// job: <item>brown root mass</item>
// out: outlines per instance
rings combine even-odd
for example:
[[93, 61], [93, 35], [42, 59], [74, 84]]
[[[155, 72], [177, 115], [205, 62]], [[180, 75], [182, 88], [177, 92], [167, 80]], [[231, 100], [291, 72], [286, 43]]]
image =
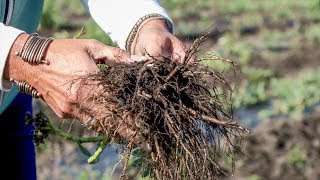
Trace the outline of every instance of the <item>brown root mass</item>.
[[[141, 170], [151, 167], [150, 175], [152, 179], [216, 179], [223, 173], [219, 166], [218, 159], [222, 156], [232, 156], [237, 146], [237, 138], [246, 130], [233, 120], [232, 116], [230, 99], [232, 94], [232, 89], [221, 74], [201, 64], [200, 60], [191, 61], [204, 38], [200, 38], [189, 48], [182, 64], [165, 57], [158, 58], [150, 56], [150, 60], [134, 64], [109, 66], [103, 69], [99, 75], [89, 75], [82, 79], [98, 81], [105, 91], [101, 94], [90, 97], [94, 99], [94, 104], [101, 104], [111, 111], [108, 114], [88, 126], [91, 129], [108, 136], [112, 139], [117, 138], [123, 139], [129, 150], [137, 146], [143, 147], [146, 152], [143, 162], [140, 166]], [[121, 127], [125, 127], [133, 132], [133, 135], [126, 139], [121, 136]], [[128, 163], [129, 155], [124, 158], [124, 168], [121, 178], [126, 177], [125, 171]], [[84, 113], [94, 117], [94, 112], [89, 109], [83, 109]], [[129, 114], [133, 116], [133, 120], [129, 121], [124, 114]]]

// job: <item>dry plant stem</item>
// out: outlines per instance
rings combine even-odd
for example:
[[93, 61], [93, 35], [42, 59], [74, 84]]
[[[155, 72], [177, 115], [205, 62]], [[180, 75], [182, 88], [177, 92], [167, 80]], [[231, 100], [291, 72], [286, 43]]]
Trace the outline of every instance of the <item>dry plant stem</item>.
[[83, 27], [81, 28], [79, 33], [72, 38], [74, 39], [78, 39], [82, 36], [86, 34], [86, 29]]
[[239, 128], [241, 130], [245, 130], [240, 126], [239, 125], [239, 124], [235, 122], [228, 122], [219, 120], [215, 118], [214, 118], [204, 115], [198, 113], [194, 110], [190, 108], [186, 108], [188, 112], [192, 114], [193, 115], [198, 116], [202, 119], [211, 123], [218, 125], [226, 126], [228, 127]]
[[131, 149], [132, 151], [132, 147], [128, 147], [127, 152], [124, 153], [125, 155], [123, 159], [124, 163], [121, 175], [120, 174], [119, 180], [122, 180], [127, 179], [126, 172], [126, 170], [128, 165]]

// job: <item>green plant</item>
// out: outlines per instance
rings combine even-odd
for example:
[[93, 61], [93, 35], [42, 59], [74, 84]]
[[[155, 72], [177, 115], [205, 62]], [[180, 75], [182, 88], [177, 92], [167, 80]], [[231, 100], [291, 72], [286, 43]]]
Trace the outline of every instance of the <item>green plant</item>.
[[[221, 72], [229, 70], [232, 66], [232, 65], [229, 60], [223, 58], [215, 52], [209, 52], [205, 54], [200, 58], [201, 62], [200, 63], [220, 72]], [[214, 59], [216, 60], [211, 60]]]
[[308, 39], [314, 42], [315, 44], [320, 45], [320, 30], [318, 26], [316, 25], [312, 25], [314, 26], [309, 26], [306, 30], [305, 35]]
[[39, 30], [44, 30], [49, 29], [56, 28], [60, 26], [65, 23], [65, 21], [62, 17], [60, 13], [61, 13], [61, 7], [58, 6], [56, 2], [48, 0], [47, 0], [43, 2], [45, 3], [44, 4], [42, 16], [40, 21]]
[[267, 69], [255, 68], [247, 66], [244, 66], [242, 69], [243, 74], [246, 75], [246, 76], [251, 83], [253, 83], [268, 79], [269, 79], [275, 75], [271, 69]]
[[296, 168], [303, 169], [305, 166], [307, 162], [307, 151], [300, 146], [301, 145], [297, 145], [293, 147], [293, 149], [289, 152], [288, 159], [289, 163], [296, 167]]
[[114, 46], [119, 46], [114, 42], [113, 42], [109, 35], [104, 32], [92, 19], [89, 19], [84, 26], [86, 31], [84, 35], [83, 34], [82, 38], [96, 39], [103, 43], [107, 45]]
[[249, 63], [251, 59], [253, 51], [253, 47], [249, 44], [245, 42], [241, 42], [237, 43], [232, 46], [231, 47], [231, 54], [234, 55], [239, 58], [239, 61], [241, 65], [244, 65]]
[[245, 80], [237, 91], [235, 96], [234, 97], [234, 104], [235, 108], [238, 108], [242, 106], [249, 106], [258, 104], [264, 102], [268, 99], [267, 88], [267, 83], [263, 81], [252, 84], [250, 84], [250, 82], [246, 80]]
[[295, 119], [300, 119], [305, 109], [314, 105], [320, 101], [319, 87], [320, 81], [320, 70], [319, 69], [311, 71], [309, 70], [300, 72], [298, 76], [294, 79], [290, 78], [283, 78], [279, 79], [273, 78], [271, 81], [271, 85], [270, 89], [272, 89], [271, 96], [275, 98], [273, 105], [273, 110], [275, 114], [289, 115], [291, 117]]
[[262, 178], [260, 176], [253, 174], [254, 175], [250, 175], [248, 178], [248, 180], [259, 180]]
[[245, 76], [246, 74], [247, 79], [242, 82], [236, 93], [235, 98], [235, 107], [248, 106], [258, 104], [264, 102], [266, 102], [269, 98], [268, 87], [269, 89], [269, 83], [268, 79], [269, 79], [273, 76], [273, 72], [270, 70], [257, 69], [246, 66], [242, 68], [242, 71]]

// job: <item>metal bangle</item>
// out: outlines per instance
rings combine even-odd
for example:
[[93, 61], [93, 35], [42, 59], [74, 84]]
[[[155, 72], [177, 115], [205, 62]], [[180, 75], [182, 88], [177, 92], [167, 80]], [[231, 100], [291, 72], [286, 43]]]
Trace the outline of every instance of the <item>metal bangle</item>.
[[16, 52], [16, 55], [21, 57], [25, 62], [28, 62], [34, 64], [38, 64], [43, 63], [48, 64], [50, 63], [42, 58], [44, 58], [44, 54], [49, 44], [55, 39], [51, 37], [47, 38], [38, 36], [38, 34], [31, 34], [28, 38], [26, 42], [20, 52]]
[[37, 48], [38, 48], [40, 43], [42, 42], [42, 38], [40, 37], [35, 37], [37, 38], [34, 44], [33, 45], [33, 46], [30, 50], [28, 60], [30, 63], [36, 63], [35, 60], [35, 55], [37, 52]]
[[48, 37], [50, 38], [46, 38], [46, 39], [41, 47], [39, 51], [39, 56], [37, 58], [39, 63], [44, 63], [48, 64], [50, 63], [43, 58], [45, 58], [44, 56], [47, 49], [49, 45], [54, 39], [53, 37]]
[[21, 81], [19, 81], [13, 80], [11, 77], [10, 81], [13, 81], [16, 85], [20, 92], [22, 92], [30, 95], [34, 98], [36, 99], [40, 97], [39, 94], [39, 92], [29, 84], [25, 82]]
[[25, 48], [26, 49], [23, 49], [21, 57], [24, 61], [27, 61], [29, 54], [30, 56], [29, 52], [32, 46], [33, 43], [34, 45], [34, 41], [35, 42], [37, 38], [34, 37], [36, 36], [33, 36], [28, 43]]

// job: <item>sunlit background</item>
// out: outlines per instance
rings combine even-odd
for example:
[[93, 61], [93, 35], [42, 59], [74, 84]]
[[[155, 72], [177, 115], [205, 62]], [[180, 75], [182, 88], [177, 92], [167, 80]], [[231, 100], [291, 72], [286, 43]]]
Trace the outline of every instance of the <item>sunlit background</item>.
[[[320, 0], [196, 0], [162, 0], [161, 4], [165, 7], [175, 23], [175, 33], [187, 46], [191, 44], [195, 38], [209, 32], [208, 38], [201, 47], [200, 56], [210, 53], [232, 60], [239, 65], [240, 73], [229, 79], [235, 86], [234, 103], [234, 119], [252, 130], [252, 135], [246, 139], [243, 148], [245, 156], [241, 155], [236, 163], [234, 179], [260, 180], [267, 179], [318, 179], [320, 175], [318, 168], [320, 164], [320, 141], [317, 137], [320, 133], [320, 110], [318, 106], [320, 101], [320, 50]], [[40, 180], [48, 179], [77, 179], [81, 180], [102, 179], [110, 179], [108, 173], [117, 160], [117, 155], [112, 147], [106, 150], [98, 163], [91, 165], [86, 162], [87, 156], [80, 152], [76, 144], [60, 137], [50, 136], [46, 143], [38, 147], [37, 154], [38, 176]], [[41, 23], [38, 30], [39, 34], [61, 38], [74, 38], [79, 32], [83, 26], [87, 32], [80, 38], [93, 38], [109, 45], [115, 46], [111, 39], [99, 28], [84, 9], [79, 0], [45, 0], [45, 4]], [[57, 125], [66, 131], [79, 135], [91, 134], [79, 125], [77, 121], [68, 120], [62, 121], [57, 118], [45, 104], [35, 101], [36, 111], [42, 110], [46, 112]], [[221, 71], [228, 71], [229, 66], [221, 62], [208, 65]], [[87, 146], [90, 150], [94, 151], [95, 146]], [[113, 17], [121, 15], [121, 11]]]

